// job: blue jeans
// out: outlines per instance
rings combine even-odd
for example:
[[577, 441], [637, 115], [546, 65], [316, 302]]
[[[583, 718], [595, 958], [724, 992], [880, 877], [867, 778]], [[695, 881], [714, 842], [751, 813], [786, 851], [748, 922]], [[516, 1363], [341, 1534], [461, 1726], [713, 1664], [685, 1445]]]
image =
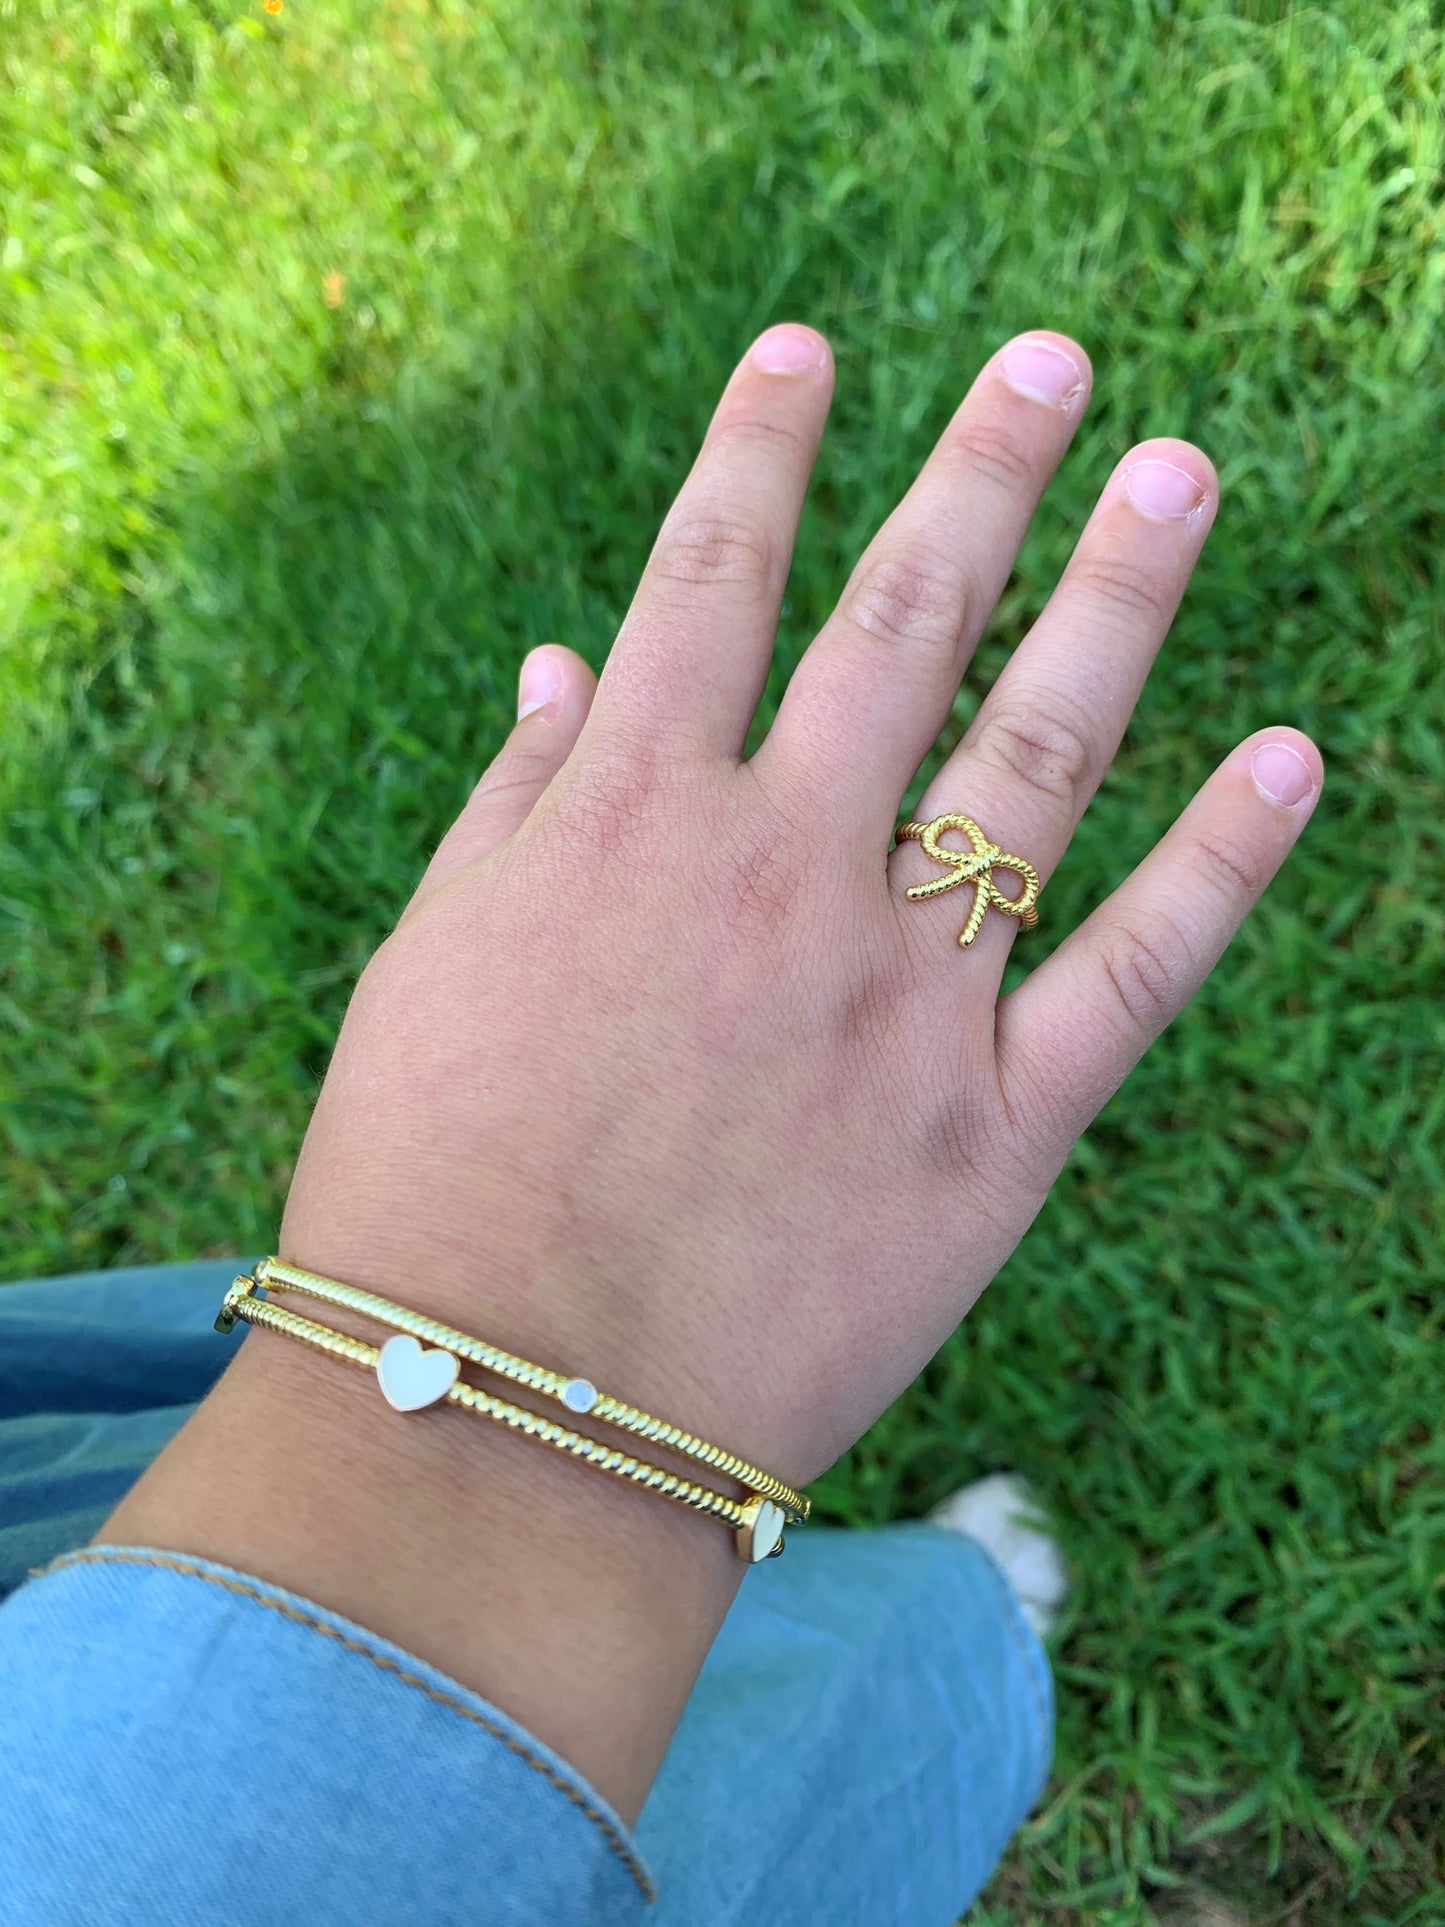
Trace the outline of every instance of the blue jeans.
[[[978, 1891], [1041, 1790], [1050, 1764], [1053, 1704], [1048, 1664], [1001, 1571], [974, 1541], [922, 1524], [863, 1533], [811, 1529], [790, 1538], [787, 1557], [745, 1584], [701, 1675], [636, 1833], [663, 1897], [652, 1917], [664, 1927], [861, 1925], [946, 1927]], [[183, 1422], [232, 1354], [210, 1329], [217, 1302], [238, 1266], [230, 1259], [0, 1286], [0, 1599], [41, 1564], [90, 1540], [118, 1499]]]

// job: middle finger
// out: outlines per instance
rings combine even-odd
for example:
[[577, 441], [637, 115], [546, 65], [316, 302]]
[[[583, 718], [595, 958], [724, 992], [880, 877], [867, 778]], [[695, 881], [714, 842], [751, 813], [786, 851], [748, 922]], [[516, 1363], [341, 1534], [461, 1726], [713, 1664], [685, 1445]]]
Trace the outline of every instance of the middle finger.
[[1010, 342], [985, 366], [905, 498], [870, 543], [828, 622], [804, 654], [787, 688], [772, 729], [753, 760], [758, 777], [798, 796], [827, 796], [830, 821], [848, 841], [886, 851], [902, 795], [950, 711], [962, 673], [1008, 574], [1040, 496], [1071, 438], [1089, 393], [1090, 367], [1082, 350], [1064, 336], [1037, 331]]

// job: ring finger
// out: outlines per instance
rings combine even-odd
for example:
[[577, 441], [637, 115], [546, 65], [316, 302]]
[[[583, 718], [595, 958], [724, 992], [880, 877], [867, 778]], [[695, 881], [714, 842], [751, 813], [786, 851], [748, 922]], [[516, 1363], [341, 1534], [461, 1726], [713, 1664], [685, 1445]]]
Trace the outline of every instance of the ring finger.
[[[1060, 582], [1028, 636], [1018, 647], [962, 740], [925, 791], [916, 815], [924, 821], [948, 811], [967, 812], [994, 843], [1029, 862], [1045, 878], [1058, 863], [1081, 816], [1115, 754], [1152, 662], [1169, 628], [1217, 508], [1217, 481], [1207, 457], [1186, 442], [1161, 439], [1135, 447], [1107, 483]], [[889, 868], [896, 890], [937, 879], [941, 872], [914, 841], [895, 850]], [[963, 923], [952, 907], [971, 893], [964, 889], [925, 906], [909, 904], [910, 935], [923, 942], [947, 942], [926, 928], [926, 918]], [[986, 914], [975, 945], [1001, 970], [1017, 919]]]

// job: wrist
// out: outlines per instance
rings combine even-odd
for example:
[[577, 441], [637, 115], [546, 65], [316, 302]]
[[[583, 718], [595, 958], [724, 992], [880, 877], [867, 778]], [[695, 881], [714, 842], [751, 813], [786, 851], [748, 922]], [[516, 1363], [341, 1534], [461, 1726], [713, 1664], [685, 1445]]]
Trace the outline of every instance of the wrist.
[[[635, 1487], [622, 1484], [511, 1431], [444, 1407], [397, 1414], [358, 1368], [268, 1331], [250, 1332], [216, 1392], [107, 1526], [104, 1536], [194, 1552], [248, 1570], [323, 1603], [426, 1659], [504, 1709], [569, 1760], [629, 1818], [638, 1810], [694, 1678], [743, 1573], [728, 1528]], [[327, 1307], [326, 1322], [342, 1328], [343, 1316]]]
[[[473, 1174], [467, 1200], [434, 1200], [424, 1214], [409, 1200], [391, 1201], [383, 1189], [308, 1183], [304, 1157], [282, 1224], [278, 1254], [289, 1263], [360, 1286], [569, 1377], [573, 1376], [716, 1443], [799, 1487], [830, 1464], [849, 1439], [820, 1452], [810, 1432], [791, 1361], [761, 1333], [739, 1346], [739, 1322], [726, 1316], [731, 1293], [709, 1237], [683, 1243], [614, 1197], [582, 1213], [558, 1201], [556, 1185], [508, 1184], [495, 1166]], [[516, 1197], [531, 1194], [543, 1200], [536, 1209], [519, 1210]], [[375, 1336], [375, 1329], [353, 1324], [356, 1336]]]

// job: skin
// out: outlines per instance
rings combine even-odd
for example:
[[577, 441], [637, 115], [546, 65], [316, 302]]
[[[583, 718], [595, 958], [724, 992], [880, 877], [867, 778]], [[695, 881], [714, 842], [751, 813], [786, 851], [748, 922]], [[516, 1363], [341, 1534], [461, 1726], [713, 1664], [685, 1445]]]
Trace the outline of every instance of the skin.
[[[1018, 338], [990, 359], [798, 666], [766, 741], [744, 761], [743, 740], [764, 684], [797, 520], [833, 389], [823, 337], [788, 323], [762, 336], [731, 378], [598, 682], [576, 654], [550, 644], [525, 659], [520, 717], [359, 982], [299, 1158], [279, 1241], [284, 1258], [389, 1296], [633, 1400], [802, 1483], [816, 1477], [894, 1400], [964, 1316], [1032, 1221], [1077, 1135], [1200, 984], [1303, 828], [1323, 780], [1318, 752], [1298, 731], [1272, 726], [1234, 749], [1139, 868], [1013, 994], [998, 996], [1017, 921], [991, 910], [972, 949], [957, 947], [970, 890], [909, 904], [903, 889], [941, 873], [914, 842], [889, 850], [904, 791], [940, 728], [1035, 507], [1086, 406], [1091, 371], [1078, 345], [1045, 331]], [[270, 1333], [251, 1333], [211, 1398], [116, 1511], [101, 1537], [203, 1554], [291, 1587], [419, 1653], [524, 1722], [634, 1818], [743, 1569], [727, 1529], [450, 1410], [394, 1415], [360, 1373]], [[1211, 463], [1187, 442], [1161, 439], [1130, 450], [1105, 487], [1060, 584], [917, 811], [964, 810], [1048, 879], [1111, 760], [1218, 504]]]

